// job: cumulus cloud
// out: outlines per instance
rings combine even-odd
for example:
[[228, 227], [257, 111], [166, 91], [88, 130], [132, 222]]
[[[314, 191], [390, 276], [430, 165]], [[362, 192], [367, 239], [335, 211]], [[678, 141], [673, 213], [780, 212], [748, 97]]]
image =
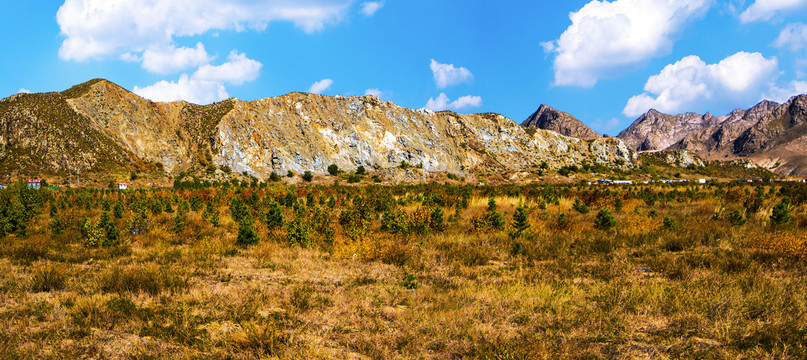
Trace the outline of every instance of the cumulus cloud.
[[740, 21], [743, 23], [747, 23], [759, 21], [766, 21], [771, 19], [778, 13], [780, 12], [796, 10], [802, 8], [807, 7], [807, 0], [756, 0], [750, 7], [740, 14]]
[[687, 56], [675, 63], [668, 65], [658, 74], [650, 77], [644, 87], [645, 92], [630, 98], [623, 111], [626, 116], [633, 117], [639, 116], [651, 108], [668, 113], [677, 113], [685, 111], [703, 111], [713, 108], [731, 108], [751, 102], [761, 100], [760, 94], [776, 91], [779, 96], [788, 90], [776, 87], [775, 82], [779, 75], [777, 58], [766, 58], [759, 53], [740, 52], [726, 58], [715, 64], [707, 64], [697, 56]]
[[309, 93], [316, 94], [321, 94], [331, 87], [333, 83], [333, 79], [323, 79], [312, 84], [308, 90]]
[[257, 78], [262, 67], [260, 62], [247, 58], [245, 54], [234, 51], [228, 56], [229, 61], [220, 65], [205, 65], [200, 67], [190, 76], [182, 74], [177, 82], [161, 81], [149, 86], [142, 88], [135, 86], [133, 92], [143, 97], [155, 101], [172, 101], [183, 100], [198, 104], [207, 104], [217, 101], [227, 99], [229, 96], [226, 90], [225, 84], [239, 85]]
[[792, 51], [796, 51], [804, 49], [807, 49], [807, 25], [800, 23], [794, 23], [786, 26], [780, 33], [774, 45], [780, 48], [786, 48]]
[[376, 88], [372, 88], [370, 89], [366, 89], [365, 92], [365, 96], [374, 96], [379, 98], [379, 99], [383, 97], [384, 96], [384, 92]]
[[541, 43], [544, 50], [556, 55], [554, 62], [555, 77], [554, 84], [562, 85], [593, 87], [600, 78], [615, 76], [628, 71], [655, 57], [667, 54], [671, 51], [675, 38], [687, 21], [704, 13], [710, 6], [712, 0], [618, 0], [610, 2], [593, 0], [578, 11], [570, 14], [571, 24], [556, 41]]
[[247, 58], [245, 54], [233, 50], [228, 57], [229, 62], [219, 65], [206, 65], [200, 66], [193, 76], [195, 78], [200, 80], [220, 82], [228, 83], [234, 85], [240, 85], [246, 82], [256, 80], [263, 65], [258, 61]]
[[374, 1], [372, 2], [368, 2], [362, 3], [361, 7], [362, 5], [361, 13], [366, 16], [373, 16], [377, 11], [383, 7], [384, 3], [385, 2], [379, 1]]
[[472, 73], [467, 68], [461, 67], [457, 68], [452, 64], [443, 64], [439, 63], [433, 59], [431, 59], [430, 67], [433, 73], [435, 83], [438, 88], [444, 88], [472, 81], [473, 77]]
[[29, 90], [24, 88], [20, 88], [17, 93], [20, 94], [29, 94], [32, 92]]
[[127, 53], [140, 53], [149, 49], [170, 47], [176, 37], [199, 35], [212, 30], [229, 30], [242, 31], [246, 29], [264, 30], [271, 21], [290, 21], [308, 32], [320, 30], [327, 24], [340, 21], [354, 0], [277, 0], [265, 1], [243, 0], [163, 0], [159, 1], [143, 0], [121, 1], [95, 0], [66, 0], [57, 12], [57, 21], [64, 39], [58, 54], [64, 60], [84, 60], [90, 58], [100, 58]]
[[482, 98], [478, 96], [473, 96], [469, 95], [463, 96], [453, 102], [445, 93], [441, 93], [437, 98], [430, 98], [424, 108], [435, 111], [449, 110], [460, 111], [475, 107], [480, 107], [482, 104]]
[[766, 99], [782, 103], [786, 101], [791, 97], [796, 95], [803, 94], [807, 93], [807, 81], [792, 81], [781, 87], [777, 86], [773, 86], [762, 96]]
[[[209, 63], [215, 57], [209, 56], [203, 45], [200, 41], [195, 48], [182, 47], [178, 48], [172, 46], [165, 48], [151, 48], [144, 51], [142, 58], [142, 64], [143, 68], [153, 73], [165, 74], [172, 73], [183, 70], [190, 67], [194, 67]], [[132, 53], [125, 56], [131, 57]]]
[[177, 82], [162, 81], [146, 87], [142, 88], [135, 86], [133, 92], [142, 97], [155, 101], [162, 101], [166, 102], [182, 100], [197, 104], [207, 104], [222, 100], [227, 99], [229, 96], [223, 83], [219, 82], [201, 80], [190, 77], [184, 73]]
[[142, 57], [136, 54], [134, 54], [130, 52], [127, 52], [120, 55], [119, 54], [119, 59], [123, 61], [130, 62], [140, 62], [142, 61]]

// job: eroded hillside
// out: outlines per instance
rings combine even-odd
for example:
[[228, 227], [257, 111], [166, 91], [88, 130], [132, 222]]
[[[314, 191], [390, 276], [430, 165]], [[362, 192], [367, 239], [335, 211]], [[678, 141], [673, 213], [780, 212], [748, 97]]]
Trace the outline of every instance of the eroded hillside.
[[[224, 168], [262, 178], [268, 177], [272, 172], [305, 171], [324, 173], [331, 163], [345, 169], [357, 168], [380, 169], [395, 167], [404, 162], [432, 171], [466, 172], [483, 171], [515, 171], [546, 162], [552, 168], [587, 163], [629, 168], [634, 166], [635, 155], [622, 141], [612, 138], [585, 140], [563, 136], [553, 132], [523, 127], [498, 114], [461, 115], [454, 113], [407, 109], [371, 96], [356, 97], [326, 96], [298, 93], [248, 102], [232, 99], [204, 106], [184, 102], [158, 103], [144, 99], [106, 80], [96, 79], [60, 93], [16, 95], [3, 101], [0, 116], [6, 130], [2, 140], [4, 161], [20, 163], [53, 171], [79, 171], [112, 163], [123, 167], [135, 161], [157, 164], [168, 174], [183, 172], [214, 174]], [[45, 132], [31, 130], [40, 128], [51, 129]], [[49, 104], [44, 111], [40, 103]]]

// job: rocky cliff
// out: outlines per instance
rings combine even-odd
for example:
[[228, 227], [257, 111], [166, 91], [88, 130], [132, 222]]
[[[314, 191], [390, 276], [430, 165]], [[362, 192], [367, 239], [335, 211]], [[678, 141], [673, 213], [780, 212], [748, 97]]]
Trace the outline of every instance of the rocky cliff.
[[684, 149], [692, 151], [707, 159], [715, 160], [747, 158], [782, 175], [807, 175], [807, 95], [799, 95], [782, 104], [769, 101], [764, 101], [747, 110], [738, 109], [724, 116], [702, 115], [691, 113], [676, 115], [663, 114], [655, 110], [651, 110], [638, 119], [629, 127], [617, 136], [633, 149], [640, 151], [673, 149]]
[[324, 173], [331, 163], [348, 170], [361, 166], [372, 170], [395, 167], [405, 161], [431, 171], [467, 172], [480, 171], [515, 171], [546, 162], [553, 168], [586, 162], [625, 168], [634, 167], [635, 155], [622, 141], [612, 138], [600, 138], [588, 141], [561, 135], [554, 132], [525, 128], [498, 114], [461, 115], [454, 113], [407, 109], [371, 96], [355, 97], [335, 97], [298, 93], [248, 102], [234, 99], [204, 106], [184, 102], [158, 103], [146, 100], [108, 81], [97, 79], [60, 93], [15, 95], [0, 102], [0, 165], [7, 170], [20, 164], [55, 172], [78, 172], [110, 166], [131, 167], [133, 163], [154, 164], [168, 173], [218, 171], [224, 167], [265, 179], [273, 171], [283, 173], [287, 171]]
[[560, 111], [546, 105], [542, 104], [538, 109], [521, 124], [522, 126], [533, 127], [541, 129], [553, 131], [563, 135], [583, 139], [594, 139], [602, 137], [573, 116], [565, 112]]

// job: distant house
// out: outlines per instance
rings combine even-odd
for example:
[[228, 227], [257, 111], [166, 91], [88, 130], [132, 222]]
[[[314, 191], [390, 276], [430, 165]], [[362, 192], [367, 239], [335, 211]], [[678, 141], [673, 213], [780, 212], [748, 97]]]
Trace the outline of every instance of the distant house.
[[40, 189], [41, 181], [40, 179], [28, 179], [28, 188], [35, 189]]
[[120, 190], [126, 190], [128, 187], [126, 183], [117, 183], [117, 189]]

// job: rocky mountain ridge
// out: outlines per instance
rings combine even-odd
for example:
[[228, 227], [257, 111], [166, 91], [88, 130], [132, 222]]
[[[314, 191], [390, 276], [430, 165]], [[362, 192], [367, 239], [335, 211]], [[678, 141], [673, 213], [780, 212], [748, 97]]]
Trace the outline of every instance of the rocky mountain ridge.
[[562, 135], [584, 139], [588, 140], [600, 138], [600, 134], [594, 131], [573, 116], [568, 113], [557, 110], [547, 105], [543, 104], [520, 125], [524, 126], [533, 127], [556, 132]]
[[45, 171], [76, 173], [150, 166], [170, 174], [182, 172], [219, 172], [224, 168], [265, 179], [273, 172], [283, 173], [287, 171], [325, 173], [331, 163], [348, 170], [363, 166], [369, 169], [397, 168], [404, 161], [430, 171], [462, 172], [487, 172], [518, 171], [546, 162], [552, 168], [588, 162], [623, 168], [634, 167], [636, 156], [622, 141], [612, 138], [585, 140], [565, 136], [549, 131], [523, 127], [499, 114], [462, 114], [407, 109], [371, 96], [346, 97], [293, 93], [277, 97], [251, 101], [232, 99], [204, 106], [182, 102], [160, 103], [146, 100], [106, 80], [96, 79], [59, 93], [15, 95], [0, 102], [0, 170], [11, 171], [22, 166]]
[[717, 116], [707, 113], [703, 115], [692, 113], [673, 115], [664, 114], [652, 109], [640, 117], [617, 136], [636, 151], [685, 149], [696, 153], [705, 159], [714, 160], [748, 159], [782, 175], [807, 175], [807, 94], [794, 97], [782, 104], [770, 101], [763, 101], [748, 110], [738, 109], [724, 116]]

